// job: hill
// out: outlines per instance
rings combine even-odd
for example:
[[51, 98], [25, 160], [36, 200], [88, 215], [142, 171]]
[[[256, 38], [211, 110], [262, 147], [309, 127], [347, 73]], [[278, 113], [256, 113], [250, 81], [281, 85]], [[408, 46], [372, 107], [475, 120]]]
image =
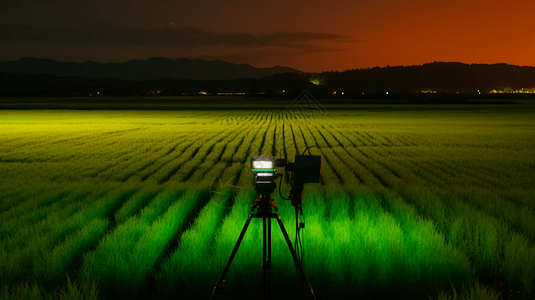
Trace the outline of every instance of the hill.
[[391, 66], [349, 70], [342, 72], [325, 72], [320, 75], [326, 79], [326, 83], [334, 89], [343, 90], [350, 94], [371, 93], [383, 93], [388, 92], [402, 94], [414, 93], [426, 89], [431, 89], [441, 92], [475, 93], [479, 90], [484, 93], [502, 87], [509, 87], [514, 90], [524, 88], [535, 88], [535, 67], [510, 65], [505, 63], [491, 64], [466, 64], [458, 62], [434, 62], [421, 65], [407, 66]]
[[[152, 58], [145, 61], [132, 61], [122, 64], [102, 64], [93, 62], [77, 63], [60, 63], [56, 61], [25, 58], [11, 64], [0, 62], [0, 96], [6, 97], [17, 96], [80, 96], [99, 95], [120, 96], [143, 95], [189, 95], [203, 92], [215, 95], [221, 93], [256, 95], [255, 94], [292, 97], [306, 90], [318, 97], [404, 97], [412, 95], [418, 98], [436, 98], [447, 97], [456, 99], [464, 95], [475, 95], [529, 97], [535, 96], [535, 67], [518, 66], [505, 64], [468, 64], [453, 62], [436, 62], [413, 66], [378, 67], [316, 74], [303, 73], [290, 68], [278, 67], [266, 69], [259, 69], [246, 65], [238, 65], [220, 61], [210, 61], [181, 59], [173, 60], [162, 58]], [[496, 90], [510, 94], [489, 94]], [[122, 71], [128, 79], [117, 78]], [[103, 76], [101, 71], [107, 68], [111, 71]], [[86, 67], [92, 65], [96, 68]], [[184, 68], [175, 67], [180, 65]]]
[[262, 92], [266, 95], [276, 95], [290, 97], [297, 96], [302, 90], [307, 90], [315, 95], [322, 95], [326, 93], [325, 87], [315, 85], [307, 81], [306, 75], [302, 75], [298, 73], [284, 73], [258, 79], [254, 78], [245, 78], [229, 80], [207, 80], [203, 81], [188, 79], [164, 79], [140, 81], [132, 81], [119, 79], [105, 78], [101, 79], [75, 76], [71, 77], [60, 77], [48, 74], [36, 75], [4, 73], [0, 71], [0, 97], [27, 96], [33, 97], [48, 96], [73, 96], [106, 95], [110, 96], [155, 95], [169, 95], [176, 96], [186, 94], [191, 95], [202, 91], [210, 94], [225, 93], [245, 93], [252, 95]]
[[283, 73], [293, 73], [304, 74], [303, 72], [287, 67], [258, 68], [245, 64], [236, 64], [219, 60], [210, 61], [199, 59], [189, 59], [185, 58], [175, 59], [170, 59], [159, 57], [153, 57], [146, 60], [132, 60], [122, 63], [103, 63], [88, 61], [82, 63], [76, 62], [62, 62], [50, 59], [44, 59], [28, 57], [13, 61], [0, 62], [0, 72], [11, 73], [19, 73], [31, 75], [37, 75], [48, 74], [61, 77], [112, 78], [133, 81], [144, 81], [162, 79], [223, 80], [229, 80], [243, 78], [252, 78], [256, 79]]

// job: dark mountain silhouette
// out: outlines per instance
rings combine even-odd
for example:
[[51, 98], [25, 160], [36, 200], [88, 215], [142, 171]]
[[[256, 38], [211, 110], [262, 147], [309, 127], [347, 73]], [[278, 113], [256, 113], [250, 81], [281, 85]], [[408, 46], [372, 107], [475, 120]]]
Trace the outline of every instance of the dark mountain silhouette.
[[60, 77], [74, 77], [72, 76], [95, 78], [112, 78], [135, 81], [155, 80], [164, 78], [173, 79], [216, 80], [246, 78], [260, 78], [288, 72], [302, 74], [303, 72], [290, 68], [276, 66], [271, 68], [256, 68], [246, 64], [235, 64], [219, 60], [209, 61], [198, 59], [190, 59], [182, 58], [173, 60], [159, 57], [153, 57], [146, 60], [132, 60], [122, 63], [103, 63], [88, 61], [82, 63], [74, 62], [61, 62], [54, 60], [29, 57], [14, 61], [0, 62], [0, 72], [11, 73], [19, 73], [33, 75], [49, 74]]
[[[43, 66], [57, 66], [58, 62], [50, 60], [39, 60], [42, 70], [38, 72], [30, 70], [31, 62], [26, 65], [28, 69], [20, 68], [18, 72], [26, 72], [30, 74], [14, 73], [12, 69], [0, 73], [0, 96], [87, 96], [91, 94], [118, 96], [145, 95], [179, 95], [197, 93], [201, 91], [215, 94], [223, 92], [240, 92], [249, 95], [261, 94], [288, 97], [296, 96], [306, 89], [316, 97], [362, 97], [366, 98], [383, 97], [405, 97], [412, 94], [417, 98], [430, 98], [448, 95], [456, 99], [464, 97], [457, 94], [473, 95], [479, 94], [478, 89], [483, 94], [501, 87], [508, 87], [514, 90], [535, 87], [535, 67], [523, 67], [505, 64], [467, 64], [451, 62], [437, 62], [414, 66], [377, 67], [373, 68], [311, 74], [295, 71], [258, 78], [254, 77], [233, 79], [203, 80], [164, 78], [138, 81], [113, 78], [98, 78], [86, 76], [60, 76], [50, 72], [38, 75], [31, 75], [37, 73], [51, 71]], [[142, 74], [144, 70], [153, 70], [153, 74], [147, 74], [148, 78], [159, 77], [155, 74], [171, 74], [172, 68], [167, 69], [163, 66], [171, 66], [179, 60], [153, 58], [146, 61], [130, 61], [120, 66], [122, 70], [128, 70], [133, 74]], [[206, 78], [224, 76], [220, 74], [236, 74], [236, 65], [220, 61], [209, 62], [198, 60], [184, 60], [188, 63], [198, 66], [206, 63], [209, 67], [215, 62], [220, 69], [211, 75], [198, 73]], [[75, 73], [81, 65], [94, 65], [102, 70], [106, 64], [87, 62], [85, 63], [58, 63], [64, 68], [63, 73]], [[433, 95], [423, 95], [419, 92], [428, 89], [438, 91]], [[511, 94], [506, 97], [528, 97], [535, 94]], [[97, 74], [96, 69], [86, 68], [84, 72]], [[34, 59], [22, 59], [17, 62], [30, 62]], [[323, 85], [313, 85], [312, 81], [321, 82]], [[111, 68], [119, 68], [119, 64], [112, 64]], [[250, 67], [255, 72], [266, 69], [257, 69]], [[505, 97], [505, 94], [496, 94], [497, 97]], [[225, 70], [225, 64], [229, 69]]]
[[17, 96], [86, 96], [99, 94], [104, 96], [161, 95], [181, 95], [185, 93], [190, 95], [201, 91], [212, 94], [223, 93], [247, 93], [247, 95], [257, 95], [262, 92], [266, 95], [288, 97], [294, 97], [303, 90], [307, 90], [318, 95], [326, 94], [326, 87], [318, 86], [308, 82], [306, 75], [295, 73], [283, 73], [259, 79], [251, 78], [245, 78], [230, 80], [212, 80], [200, 81], [189, 79], [178, 80], [174, 79], [163, 79], [144, 81], [130, 81], [119, 79], [102, 79], [82, 77], [59, 77], [48, 74], [37, 75], [19, 74], [8, 74], [0, 72], [0, 96], [8, 97]]

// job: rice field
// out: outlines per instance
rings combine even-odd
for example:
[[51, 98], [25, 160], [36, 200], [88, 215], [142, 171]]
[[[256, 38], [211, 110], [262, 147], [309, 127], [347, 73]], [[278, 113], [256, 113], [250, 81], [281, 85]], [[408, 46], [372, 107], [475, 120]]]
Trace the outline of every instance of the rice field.
[[[303, 207], [305, 219], [303, 264], [318, 299], [535, 299], [535, 119], [532, 105], [478, 105], [463, 109], [456, 106], [380, 106], [340, 110], [330, 108], [322, 115], [301, 114], [287, 109], [142, 111], [136, 110], [0, 110], [0, 299], [208, 299], [225, 265], [256, 198], [249, 161], [254, 155], [271, 155], [291, 159], [311, 145], [310, 154], [322, 156], [322, 182], [305, 185]], [[239, 299], [259, 298], [262, 291], [262, 268], [261, 221], [253, 220], [226, 279], [227, 297]], [[275, 222], [273, 226], [273, 299], [304, 299], [290, 253]], [[280, 207], [279, 212], [291, 238], [295, 235], [295, 214], [292, 206], [276, 192], [272, 196]], [[279, 169], [285, 175], [282, 181], [283, 195], [289, 191], [287, 172]]]

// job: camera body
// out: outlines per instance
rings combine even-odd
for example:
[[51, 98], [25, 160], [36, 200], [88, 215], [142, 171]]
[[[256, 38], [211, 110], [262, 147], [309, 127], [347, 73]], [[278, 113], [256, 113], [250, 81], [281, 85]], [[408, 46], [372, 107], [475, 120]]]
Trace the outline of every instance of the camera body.
[[309, 155], [296, 155], [295, 158], [294, 163], [288, 163], [285, 168], [289, 171], [293, 171], [294, 178], [293, 181], [297, 183], [303, 184], [308, 183], [319, 183], [321, 176], [321, 156]]

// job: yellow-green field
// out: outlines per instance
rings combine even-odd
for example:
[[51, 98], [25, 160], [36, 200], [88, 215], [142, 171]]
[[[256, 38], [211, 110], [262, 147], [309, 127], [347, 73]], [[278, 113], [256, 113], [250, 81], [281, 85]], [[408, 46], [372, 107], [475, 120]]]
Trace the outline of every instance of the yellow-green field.
[[[309, 146], [311, 154], [322, 156], [322, 176], [320, 184], [306, 184], [303, 203], [306, 226], [304, 233], [304, 266], [318, 299], [360, 298], [449, 299], [535, 299], [535, 107], [529, 104], [508, 105], [428, 106], [408, 105], [363, 105], [343, 110], [328, 108], [324, 113], [308, 114], [285, 109], [237, 110], [118, 111], [98, 110], [0, 110], [0, 291], [0, 299], [126, 299], [209, 298], [256, 197], [249, 160], [254, 155], [286, 156], [289, 160]], [[227, 277], [228, 290], [237, 298], [258, 297], [262, 280], [261, 225], [254, 220]], [[273, 262], [274, 299], [303, 296], [291, 286], [298, 283], [290, 254], [278, 229], [274, 227]], [[272, 194], [290, 236], [295, 235], [293, 207], [276, 193]], [[281, 187], [284, 194], [290, 190], [285, 176]]]

